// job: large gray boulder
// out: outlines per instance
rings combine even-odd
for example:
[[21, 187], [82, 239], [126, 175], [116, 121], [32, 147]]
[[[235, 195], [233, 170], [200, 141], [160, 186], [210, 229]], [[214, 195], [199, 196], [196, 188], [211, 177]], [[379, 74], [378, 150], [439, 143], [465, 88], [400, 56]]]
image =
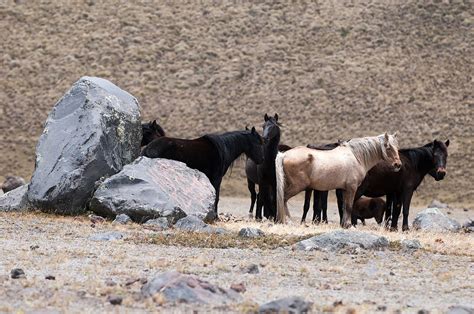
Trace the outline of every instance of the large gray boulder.
[[125, 166], [123, 170], [105, 180], [97, 189], [90, 203], [90, 209], [97, 214], [113, 218], [119, 214], [126, 214], [136, 222], [144, 222], [150, 219], [161, 217], [167, 217], [171, 224], [188, 215], [193, 215], [203, 219], [213, 208], [215, 197], [215, 191], [208, 179], [203, 173], [188, 167], [182, 162], [164, 159], [152, 159], [145, 157], [140, 157], [131, 164]]
[[418, 213], [413, 222], [413, 228], [417, 230], [431, 231], [438, 232], [458, 232], [461, 228], [461, 224], [455, 220], [449, 217], [443, 213], [437, 208], [428, 208]]
[[338, 230], [336, 231], [330, 232], [312, 237], [308, 239], [299, 242], [295, 244], [295, 248], [299, 250], [312, 251], [310, 250], [333, 251], [338, 251], [348, 249], [350, 250], [355, 249], [368, 249], [377, 250], [386, 248], [389, 244], [388, 240], [385, 237], [359, 231], [345, 230]]
[[193, 275], [188, 275], [182, 274], [176, 271], [170, 271], [157, 275], [142, 287], [141, 292], [144, 297], [151, 297], [160, 292], [167, 302], [179, 302], [205, 304], [224, 304], [235, 303], [241, 300], [241, 297], [238, 293], [231, 289], [225, 289], [212, 284]]
[[28, 205], [26, 195], [28, 185], [24, 185], [19, 187], [6, 193], [0, 197], [0, 212], [19, 211], [28, 210]]
[[80, 214], [86, 210], [86, 205], [94, 191], [96, 182], [103, 177], [107, 177], [118, 172], [127, 164], [134, 160], [139, 154], [142, 133], [140, 118], [140, 109], [137, 101], [133, 96], [106, 80], [94, 77], [81, 77], [58, 102], [49, 115], [43, 132], [37, 145], [35, 170], [28, 189], [28, 198], [34, 207], [42, 210], [65, 214]]

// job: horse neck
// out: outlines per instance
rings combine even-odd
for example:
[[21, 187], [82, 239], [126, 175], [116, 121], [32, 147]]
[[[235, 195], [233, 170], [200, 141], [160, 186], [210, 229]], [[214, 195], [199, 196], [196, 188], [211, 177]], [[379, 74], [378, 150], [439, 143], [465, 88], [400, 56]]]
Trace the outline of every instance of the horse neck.
[[[374, 167], [378, 163], [384, 159], [383, 153], [383, 149], [382, 145], [383, 145], [378, 137], [368, 139], [366, 147], [368, 147], [371, 149], [361, 149], [363, 148], [356, 149], [352, 148], [350, 144], [348, 144], [354, 154], [361, 165], [365, 167], [366, 171], [367, 171]], [[369, 143], [368, 141], [373, 141]]]
[[413, 167], [422, 178], [432, 169], [435, 167], [433, 160], [433, 149], [430, 147], [419, 147], [421, 148], [407, 149], [400, 150], [400, 153], [406, 157], [411, 163]]
[[278, 133], [278, 135], [269, 140], [269, 141], [264, 147], [264, 167], [267, 168], [271, 169], [275, 168], [275, 159], [278, 152], [278, 148], [280, 140], [280, 136]]
[[248, 135], [242, 132], [231, 132], [220, 135], [222, 142], [225, 147], [224, 160], [224, 166], [225, 172], [233, 162], [242, 154], [250, 151], [250, 144], [247, 138]]

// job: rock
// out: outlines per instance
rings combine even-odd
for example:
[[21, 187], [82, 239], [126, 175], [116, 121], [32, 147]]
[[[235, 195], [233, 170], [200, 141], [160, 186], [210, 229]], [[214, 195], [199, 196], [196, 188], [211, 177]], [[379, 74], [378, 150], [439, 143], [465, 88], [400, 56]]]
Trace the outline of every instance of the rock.
[[401, 245], [402, 249], [407, 250], [417, 250], [422, 248], [422, 247], [421, 243], [417, 240], [416, 239], [412, 240], [408, 239], [404, 239], [401, 241]]
[[21, 186], [26, 184], [26, 182], [22, 177], [16, 176], [6, 176], [6, 178], [2, 185], [0, 187], [1, 191], [2, 189], [4, 193], [6, 193], [15, 189]]
[[169, 221], [173, 223], [188, 215], [193, 215], [203, 218], [214, 208], [215, 192], [207, 177], [202, 173], [188, 167], [183, 163], [176, 161], [164, 159], [152, 159], [145, 157], [140, 157], [131, 164], [126, 166], [121, 172], [105, 180], [96, 191], [90, 203], [90, 208], [99, 215], [114, 217], [122, 213], [126, 214], [133, 220], [140, 223], [157, 217], [167, 217]]
[[45, 276], [45, 279], [48, 280], [55, 280], [56, 279], [55, 276], [52, 275], [49, 275]]
[[213, 227], [203, 222], [202, 220], [195, 216], [188, 216], [181, 219], [176, 223], [174, 227], [177, 229], [185, 231], [210, 233], [223, 234], [227, 233], [226, 229]]
[[358, 231], [338, 230], [315, 236], [299, 242], [295, 244], [295, 249], [308, 251], [312, 250], [333, 251], [338, 251], [344, 249], [382, 249], [387, 247], [389, 243], [385, 237]]
[[26, 192], [27, 194], [28, 185], [24, 185], [6, 193], [0, 197], [0, 212], [19, 211], [23, 211], [28, 210], [29, 206], [27, 199]]
[[456, 305], [457, 306], [450, 306], [448, 311], [447, 314], [474, 314], [474, 308], [472, 307]]
[[90, 236], [89, 239], [93, 241], [108, 241], [119, 240], [124, 238], [124, 236], [122, 233], [114, 231], [110, 231], [110, 232], [101, 233], [97, 233]]
[[131, 222], [131, 218], [128, 215], [124, 214], [120, 214], [116, 216], [113, 222], [113, 224], [123, 224], [123, 225], [127, 224]]
[[449, 207], [449, 205], [445, 203], [443, 203], [435, 199], [426, 207], [429, 208], [440, 208], [444, 209]]
[[240, 237], [249, 238], [254, 238], [264, 236], [265, 234], [263, 231], [257, 228], [252, 228], [246, 227], [248, 228], [242, 228], [238, 233]]
[[63, 214], [80, 214], [85, 212], [87, 204], [94, 191], [96, 182], [100, 179], [117, 173], [127, 164], [131, 162], [139, 155], [142, 132], [139, 106], [137, 100], [131, 95], [104, 79], [93, 77], [81, 77], [57, 103], [49, 114], [44, 130], [37, 145], [36, 154], [35, 170], [28, 189], [28, 199], [35, 207], [47, 212], [53, 212]]
[[120, 296], [115, 295], [111, 295], [109, 296], [108, 296], [107, 300], [113, 305], [121, 305], [123, 300], [124, 299]]
[[156, 231], [160, 231], [165, 230], [170, 228], [170, 224], [167, 218], [165, 217], [161, 217], [159, 218], [151, 219], [147, 221], [146, 222], [144, 225], [146, 228], [151, 229]]
[[462, 225], [462, 229], [463, 228], [465, 232], [469, 233], [474, 232], [474, 220], [470, 220], [466, 222]]
[[313, 304], [312, 302], [307, 302], [300, 297], [292, 296], [280, 299], [264, 304], [259, 307], [258, 313], [306, 313], [310, 312]]
[[90, 220], [93, 224], [100, 223], [101, 223], [105, 222], [105, 218], [100, 216], [94, 215], [92, 215], [92, 214], [88, 216]]
[[242, 272], [244, 273], [253, 274], [258, 274], [259, 272], [259, 268], [257, 264], [251, 264], [247, 266], [242, 268]]
[[12, 269], [10, 274], [12, 279], [15, 279], [26, 278], [25, 272], [20, 268], [16, 268]]
[[142, 296], [149, 297], [159, 293], [164, 297], [167, 302], [181, 302], [190, 303], [213, 304], [225, 304], [237, 302], [241, 300], [241, 296], [235, 291], [231, 289], [226, 289], [216, 286], [193, 275], [188, 275], [182, 274], [176, 271], [169, 271], [156, 276], [143, 286], [141, 290]]
[[230, 288], [231, 289], [239, 293], [244, 293], [246, 291], [246, 287], [245, 287], [244, 283], [235, 283], [231, 285]]
[[457, 221], [453, 219], [448, 217], [444, 214], [437, 208], [428, 208], [417, 214], [413, 222], [413, 228], [417, 230], [431, 231], [438, 232], [457, 232], [461, 229], [461, 225]]

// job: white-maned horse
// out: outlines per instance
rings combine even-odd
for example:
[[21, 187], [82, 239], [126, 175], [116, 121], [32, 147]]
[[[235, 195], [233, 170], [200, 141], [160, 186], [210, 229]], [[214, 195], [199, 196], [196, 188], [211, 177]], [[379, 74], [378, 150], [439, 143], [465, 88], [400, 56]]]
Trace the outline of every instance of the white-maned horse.
[[344, 211], [342, 226], [346, 228], [351, 227], [351, 213], [356, 191], [370, 169], [382, 160], [389, 161], [392, 165], [395, 172], [401, 168], [401, 163], [398, 153], [398, 142], [396, 134], [390, 135], [386, 133], [378, 136], [352, 139], [331, 150], [321, 150], [311, 149], [304, 146], [296, 147], [283, 153], [278, 153], [275, 161], [277, 188], [277, 221], [284, 223], [289, 213], [287, 206], [287, 201], [300, 192], [309, 189], [324, 191], [339, 189], [344, 190]]

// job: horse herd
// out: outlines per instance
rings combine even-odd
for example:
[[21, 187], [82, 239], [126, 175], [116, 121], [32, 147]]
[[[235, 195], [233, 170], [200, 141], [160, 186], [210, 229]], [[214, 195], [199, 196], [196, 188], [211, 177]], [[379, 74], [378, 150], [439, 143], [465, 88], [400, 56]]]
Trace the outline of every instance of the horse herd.
[[[292, 148], [280, 143], [281, 132], [278, 114], [271, 116], [265, 114], [261, 137], [255, 128], [218, 134], [208, 134], [193, 140], [181, 139], [168, 137], [160, 125], [154, 121], [142, 124], [142, 155], [151, 158], [165, 158], [183, 162], [191, 168], [199, 170], [207, 176], [216, 192], [214, 208], [217, 217], [220, 186], [226, 171], [241, 154], [245, 153], [247, 157], [246, 166], [247, 183], [251, 196], [250, 216], [256, 203], [255, 219], [260, 220], [264, 217], [283, 223], [289, 215], [287, 200], [305, 190], [305, 198], [302, 221], [304, 222], [310, 206], [310, 199], [313, 194], [313, 222], [327, 222], [327, 205], [328, 191], [336, 190], [341, 227], [347, 228], [356, 224], [359, 218], [364, 224], [364, 219], [374, 217], [378, 224], [382, 224], [384, 214], [386, 226], [393, 230], [397, 230], [397, 224], [403, 205], [403, 230], [408, 230], [408, 217], [411, 200], [414, 192], [428, 173], [437, 181], [442, 180], [446, 174], [449, 139], [445, 142], [435, 140], [418, 148], [399, 149], [397, 135], [387, 133], [372, 137], [357, 138], [324, 145], [314, 145], [300, 146]], [[379, 198], [386, 195], [387, 203]], [[258, 194], [255, 188], [258, 184]]]

